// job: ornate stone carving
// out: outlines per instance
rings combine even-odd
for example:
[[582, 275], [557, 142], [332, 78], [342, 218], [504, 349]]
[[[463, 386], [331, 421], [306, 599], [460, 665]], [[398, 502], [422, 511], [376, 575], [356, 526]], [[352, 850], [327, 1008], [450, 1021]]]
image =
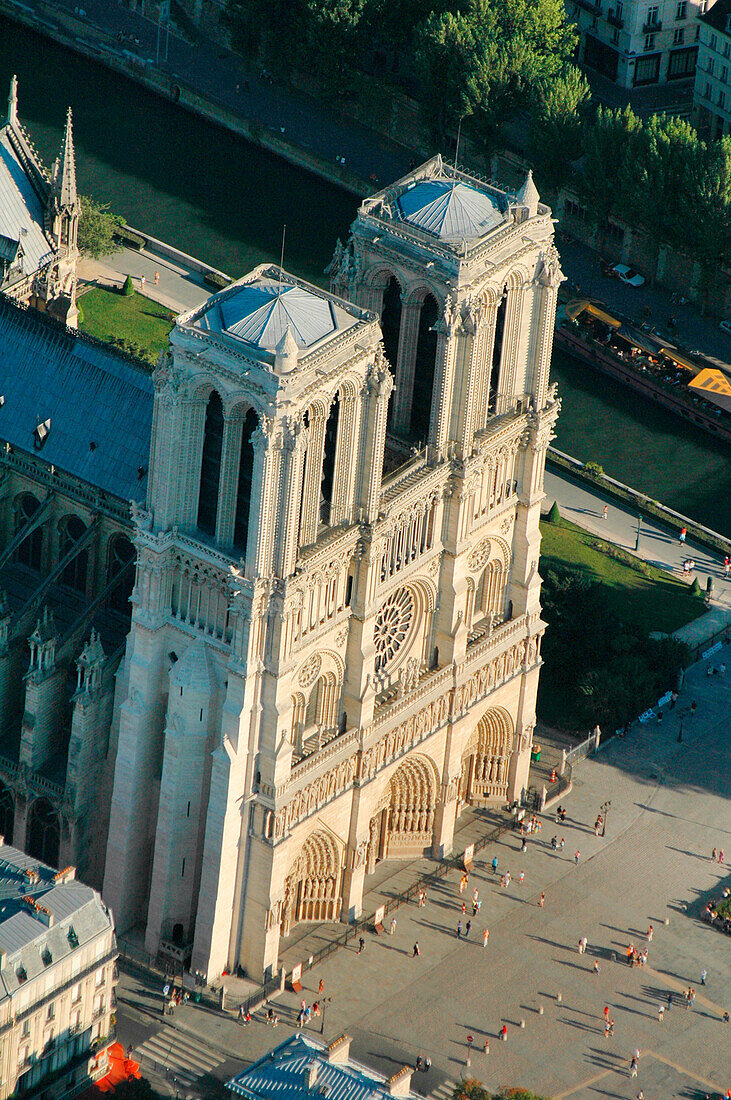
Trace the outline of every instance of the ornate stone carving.
[[304, 663], [301, 668], [298, 675], [298, 681], [301, 686], [307, 687], [313, 683], [319, 674], [321, 666], [321, 656], [317, 653], [313, 653]]
[[323, 805], [342, 793], [351, 786], [355, 777], [357, 764], [355, 756], [351, 756], [297, 792], [287, 806], [275, 814], [274, 825], [274, 839], [280, 839], [298, 822], [308, 817]]
[[388, 597], [377, 614], [374, 626], [374, 643], [376, 654], [376, 672], [385, 669], [397, 654], [406, 640], [413, 620], [414, 610], [414, 595], [408, 587], [403, 586], [399, 588]]
[[490, 539], [485, 539], [470, 553], [468, 560], [468, 566], [471, 571], [477, 571], [485, 565], [490, 555]]

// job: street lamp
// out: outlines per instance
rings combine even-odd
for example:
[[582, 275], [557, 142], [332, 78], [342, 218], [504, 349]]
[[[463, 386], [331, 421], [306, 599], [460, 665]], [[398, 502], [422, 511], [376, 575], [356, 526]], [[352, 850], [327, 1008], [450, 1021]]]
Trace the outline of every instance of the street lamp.
[[642, 525], [642, 515], [638, 512], [637, 521], [637, 529], [636, 538], [635, 551], [639, 551], [641, 533]]
[[325, 1021], [325, 1017], [327, 1005], [331, 1003], [332, 997], [328, 996], [321, 999], [321, 1008], [322, 1016], [320, 1034], [324, 1034]]
[[611, 801], [607, 800], [602, 804], [600, 808], [602, 813], [602, 832], [601, 834], [603, 838], [606, 833], [606, 825], [607, 821], [608, 813], [611, 807]]
[[467, 1049], [466, 1066], [469, 1067], [471, 1066], [471, 1051], [473, 1040], [473, 1036], [470, 1034], [468, 1034], [467, 1039]]

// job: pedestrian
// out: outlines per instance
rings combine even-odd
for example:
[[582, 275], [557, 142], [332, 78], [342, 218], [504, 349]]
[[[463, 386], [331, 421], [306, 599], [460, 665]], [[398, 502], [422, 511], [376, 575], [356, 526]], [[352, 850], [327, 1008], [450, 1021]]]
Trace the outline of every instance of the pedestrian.
[[146, 276], [143, 274], [140, 278], [140, 289], [143, 293], [144, 292], [146, 281]]
[[468, 937], [470, 933], [471, 929], [472, 922], [468, 919], [465, 926], [465, 937]]
[[418, 941], [413, 945], [412, 957], [416, 957], [420, 956], [420, 947]]
[[504, 1024], [500, 1031], [500, 1037], [501, 1041], [507, 1041], [507, 1025]]
[[545, 899], [545, 893], [541, 892], [539, 897], [539, 901], [538, 903], [539, 907], [544, 907]]
[[358, 954], [364, 952], [366, 944], [364, 939], [361, 935], [361, 937], [359, 937], [359, 943]]
[[719, 865], [723, 865], [725, 860], [725, 855], [724, 850], [722, 847], [719, 851], [718, 860]]
[[610, 1016], [610, 1011], [609, 1006], [605, 1006], [603, 1012], [605, 1022], [608, 1023]]
[[650, 942], [652, 941], [654, 933], [654, 929], [652, 924], [650, 924], [648, 928], [647, 935], [647, 941]]
[[163, 985], [162, 994], [163, 992], [163, 997], [167, 999], [168, 996], [170, 991], [170, 986], [168, 982], [167, 982]]
[[636, 1100], [645, 1100], [644, 1091], [640, 1089], [637, 1095]]
[[489, 1037], [487, 1035], [484, 1040], [483, 1049], [483, 1053], [487, 1055], [490, 1051]]
[[482, 941], [483, 947], [486, 947], [488, 942], [489, 936], [489, 928], [484, 928], [482, 935]]
[[397, 925], [397, 919], [395, 916], [391, 919], [390, 926], [390, 935], [394, 935]]
[[522, 869], [518, 877], [518, 881], [519, 885], [523, 883], [525, 877], [525, 873]]
[[498, 857], [494, 856], [491, 864], [493, 873], [497, 873], [498, 867]]
[[456, 930], [456, 932], [457, 938], [461, 938], [462, 934], [462, 921], [460, 920], [457, 925]]
[[672, 991], [669, 991], [667, 995], [667, 1002], [666, 1007], [668, 1010], [671, 1006], [672, 1008], [673, 1000], [673, 996]]
[[154, 285], [158, 287], [160, 279], [160, 274], [158, 270], [156, 270], [154, 274]]
[[425, 907], [426, 901], [426, 892], [423, 888], [419, 892], [418, 907], [421, 908]]
[[418, 1073], [422, 1068], [422, 1060], [421, 1056], [417, 1056], [415, 1063], [415, 1069]]
[[664, 1017], [665, 1007], [663, 1004], [659, 1004], [657, 1009], [658, 1019], [659, 1022], [663, 1022]]
[[463, 916], [466, 916], [466, 903], [463, 902], [461, 907], [461, 911]]
[[706, 986], [707, 971], [705, 968], [702, 970], [701, 977], [701, 985]]
[[637, 1059], [633, 1056], [630, 1063], [630, 1077], [637, 1077], [638, 1065]]
[[724, 559], [724, 563], [723, 568], [724, 572], [724, 576], [727, 580], [731, 574], [731, 558], [727, 554]]
[[521, 844], [521, 853], [525, 854], [527, 851], [527, 839], [524, 837]]
[[[509, 870], [508, 870], [505, 875], [505, 884], [506, 888], [509, 887], [511, 879], [511, 874]], [[721, 858], [718, 862], [722, 862]]]
[[630, 944], [627, 948], [626, 953], [627, 961], [628, 965], [632, 965], [632, 963], [634, 952], [634, 945]]
[[574, 857], [574, 861], [575, 865], [578, 865], [580, 857], [580, 852], [578, 849], [575, 853]]
[[563, 851], [565, 847], [565, 840], [562, 836], [559, 843], [559, 851]]
[[683, 526], [679, 534], [679, 540], [682, 545], [686, 542], [687, 531], [687, 527]]
[[476, 887], [473, 892], [473, 905], [476, 903], [479, 897], [479, 891]]
[[611, 1031], [611, 1020], [606, 1020], [604, 1027], [604, 1035], [605, 1039], [609, 1038]]
[[610, 1019], [609, 1026], [609, 1037], [613, 1037], [614, 1035], [615, 1022], [614, 1019]]
[[602, 518], [605, 522], [608, 518], [608, 506], [605, 504], [602, 510]]
[[600, 973], [600, 968], [599, 961], [595, 959], [593, 966], [593, 971], [596, 975]]
[[461, 877], [459, 885], [459, 890], [460, 896], [464, 892], [467, 882], [467, 876], [463, 874]]
[[716, 861], [717, 857], [717, 850], [715, 846], [712, 850], [711, 859], [714, 863]]
[[428, 1056], [424, 1058], [423, 1067], [423, 1072], [428, 1072], [431, 1067], [431, 1060]]

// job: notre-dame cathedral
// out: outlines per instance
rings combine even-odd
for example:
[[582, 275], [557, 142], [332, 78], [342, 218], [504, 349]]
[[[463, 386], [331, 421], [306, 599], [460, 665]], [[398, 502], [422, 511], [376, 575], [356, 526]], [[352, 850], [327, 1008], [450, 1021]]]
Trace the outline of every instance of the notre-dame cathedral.
[[121, 932], [142, 927], [149, 952], [170, 954], [211, 977], [239, 965], [256, 978], [277, 968], [280, 941], [300, 922], [349, 920], [361, 913], [369, 876], [380, 861], [448, 854], [462, 807], [519, 798], [527, 785], [541, 646], [539, 527], [545, 458], [559, 406], [548, 376], [557, 290], [562, 277], [553, 241], [553, 222], [530, 177], [516, 194], [500, 190], [435, 158], [361, 204], [348, 243], [335, 249], [329, 293], [276, 267], [263, 265], [178, 319], [155, 371], [7, 301], [0, 301], [0, 344], [8, 372], [0, 415], [3, 544], [0, 554], [0, 832], [38, 856], [78, 865], [80, 875], [101, 886]]

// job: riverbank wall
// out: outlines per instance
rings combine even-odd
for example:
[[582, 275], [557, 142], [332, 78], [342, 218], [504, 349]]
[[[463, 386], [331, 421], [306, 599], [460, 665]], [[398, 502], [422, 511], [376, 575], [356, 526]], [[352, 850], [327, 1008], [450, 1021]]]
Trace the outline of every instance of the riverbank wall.
[[107, 46], [67, 32], [60, 26], [49, 27], [31, 8], [14, 0], [0, 0], [0, 12], [9, 19], [42, 36], [142, 86], [172, 103], [231, 132], [299, 168], [318, 176], [360, 198], [364, 198], [373, 191], [373, 184], [349, 170], [347, 166], [329, 162], [289, 142], [280, 134], [231, 110], [211, 97], [203, 97], [178, 76], [172, 77], [160, 71], [150, 62], [135, 57], [111, 44]]
[[592, 491], [603, 497], [617, 501], [636, 510], [639, 514], [663, 523], [671, 533], [677, 534], [682, 527], [687, 527], [689, 541], [697, 542], [723, 557], [731, 554], [731, 539], [698, 523], [689, 517], [681, 514], [644, 494], [603, 473], [599, 474], [585, 464], [553, 447], [548, 447], [547, 468], [556, 470], [583, 485], [590, 487]]

